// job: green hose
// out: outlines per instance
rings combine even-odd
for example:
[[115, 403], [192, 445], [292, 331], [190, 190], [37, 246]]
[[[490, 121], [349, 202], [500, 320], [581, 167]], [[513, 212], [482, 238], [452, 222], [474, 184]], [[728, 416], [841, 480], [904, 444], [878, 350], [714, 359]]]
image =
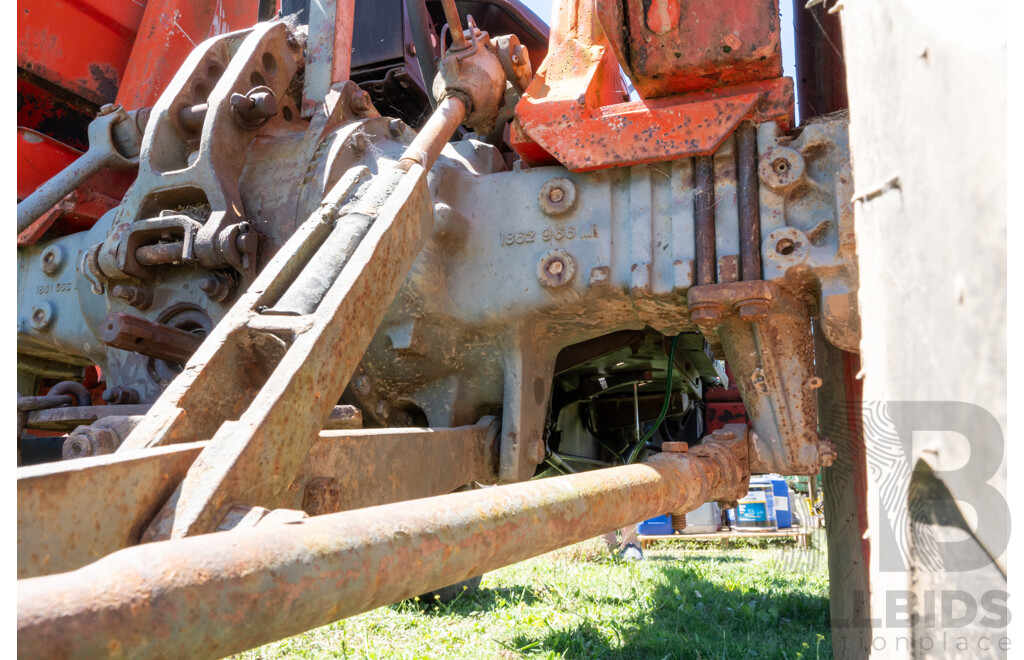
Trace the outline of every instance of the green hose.
[[675, 336], [671, 342], [667, 369], [665, 394], [662, 407], [658, 417], [653, 425], [640, 441], [631, 453], [625, 464], [631, 464], [637, 462], [642, 454], [646, 444], [663, 422], [667, 414], [670, 404], [673, 385], [673, 379], [674, 359], [677, 343], [682, 333]]

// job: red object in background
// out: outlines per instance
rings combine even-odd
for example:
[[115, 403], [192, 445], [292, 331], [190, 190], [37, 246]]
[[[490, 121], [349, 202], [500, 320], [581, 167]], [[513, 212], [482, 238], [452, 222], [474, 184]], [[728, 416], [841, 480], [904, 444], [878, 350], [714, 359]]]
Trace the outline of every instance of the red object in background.
[[[46, 213], [19, 235], [17, 245], [22, 246], [34, 244], [52, 227], [60, 234], [85, 230], [92, 226], [98, 218], [119, 203], [127, 189], [135, 179], [135, 172], [104, 170], [91, 177], [76, 190]], [[38, 132], [18, 126], [17, 175], [17, 197], [22, 200], [80, 156], [81, 152]]]
[[[197, 44], [209, 37], [249, 27], [257, 22], [259, 3], [252, 0], [217, 0], [208, 3], [191, 0], [153, 0], [147, 4], [136, 0], [56, 0], [37, 2], [18, 1], [18, 198], [23, 199], [73, 161], [87, 148], [86, 131], [98, 105], [116, 101], [129, 110], [151, 106]], [[119, 204], [136, 173], [105, 170], [94, 176], [39, 218], [18, 237], [18, 246], [32, 245], [49, 232], [58, 235], [89, 229], [101, 215]]]
[[705, 423], [704, 434], [710, 433], [728, 424], [745, 424], [750, 425], [739, 390], [735, 383], [731, 369], [726, 364], [726, 373], [731, 386], [727, 388], [723, 387], [710, 388], [705, 391]]
[[612, 49], [642, 98], [655, 98], [777, 78], [783, 74], [778, 0], [596, 0], [596, 12]]
[[[674, 50], [654, 46], [624, 28], [621, 5], [615, 2], [575, 0], [561, 4], [551, 31], [548, 55], [517, 107], [509, 142], [526, 163], [533, 166], [559, 163], [576, 172], [709, 155], [746, 119], [757, 122], [776, 121], [785, 132], [793, 125], [794, 105], [792, 81], [782, 77], [777, 18], [766, 27], [747, 25], [774, 1], [757, 0], [754, 13], [745, 9], [722, 13], [720, 5], [748, 7], [749, 1], [693, 0], [673, 29], [660, 35], [662, 46], [689, 39], [687, 31], [699, 30], [703, 39]], [[653, 47], [658, 66], [665, 66], [665, 59], [687, 58], [684, 64], [674, 64], [674, 74], [655, 79], [645, 63], [628, 58], [638, 49], [645, 53]], [[640, 91], [662, 97], [626, 102], [618, 64], [623, 63]], [[665, 31], [673, 0], [652, 0], [649, 7], [666, 9], [655, 24]], [[695, 10], [717, 17], [717, 21], [701, 21], [700, 27], [681, 27]], [[702, 52], [698, 46], [708, 40], [724, 40], [722, 47], [712, 53]], [[685, 91], [685, 96], [663, 96]]]
[[38, 1], [18, 0], [18, 67], [76, 96], [98, 105], [114, 101], [123, 78], [145, 7], [143, 3], [125, 0], [54, 0]]
[[150, 0], [141, 19], [138, 36], [131, 51], [122, 83], [116, 95], [117, 102], [129, 110], [153, 105], [189, 55], [198, 44], [211, 37], [251, 27], [257, 23], [259, 4], [256, 0]]

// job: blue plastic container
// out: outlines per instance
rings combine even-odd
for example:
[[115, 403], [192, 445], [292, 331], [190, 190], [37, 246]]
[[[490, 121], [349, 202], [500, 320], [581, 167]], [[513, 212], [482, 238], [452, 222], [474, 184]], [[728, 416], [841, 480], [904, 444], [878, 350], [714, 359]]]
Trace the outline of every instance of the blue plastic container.
[[748, 495], [739, 501], [737, 508], [729, 510], [729, 519], [733, 529], [769, 530], [777, 528], [774, 504], [774, 491], [772, 483], [765, 479], [750, 479]]
[[774, 504], [777, 526], [780, 529], [792, 527], [792, 515], [788, 484], [784, 478], [775, 474], [765, 477], [773, 484]]
[[646, 536], [663, 535], [674, 535], [674, 530], [671, 523], [670, 515], [663, 515], [641, 522], [638, 528], [638, 534]]

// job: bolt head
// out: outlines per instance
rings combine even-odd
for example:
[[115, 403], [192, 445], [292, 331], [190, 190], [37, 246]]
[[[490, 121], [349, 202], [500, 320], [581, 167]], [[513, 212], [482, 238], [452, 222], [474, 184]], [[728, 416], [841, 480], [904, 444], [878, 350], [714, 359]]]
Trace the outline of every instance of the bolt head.
[[63, 250], [58, 245], [51, 245], [44, 250], [41, 256], [41, 267], [44, 273], [48, 275], [54, 275], [61, 267], [63, 263]]
[[569, 179], [565, 177], [556, 177], [549, 180], [542, 185], [539, 195], [539, 204], [542, 211], [549, 216], [561, 216], [574, 210], [577, 202], [577, 192], [575, 184]]
[[365, 375], [361, 374], [353, 380], [353, 387], [356, 393], [362, 396], [366, 396], [370, 393], [371, 385], [369, 378]]
[[361, 113], [369, 110], [372, 104], [369, 93], [361, 89], [352, 92], [350, 99], [350, 106], [353, 111]]
[[718, 323], [721, 319], [721, 309], [716, 305], [702, 305], [691, 309], [691, 321], [698, 324], [706, 324], [710, 325]]
[[44, 301], [33, 307], [31, 318], [31, 325], [38, 331], [42, 331], [48, 328], [53, 323], [53, 309], [51, 304]]
[[568, 252], [561, 249], [555, 249], [544, 254], [538, 264], [537, 269], [537, 275], [541, 284], [548, 288], [556, 288], [566, 285], [574, 279], [576, 270], [576, 259]]

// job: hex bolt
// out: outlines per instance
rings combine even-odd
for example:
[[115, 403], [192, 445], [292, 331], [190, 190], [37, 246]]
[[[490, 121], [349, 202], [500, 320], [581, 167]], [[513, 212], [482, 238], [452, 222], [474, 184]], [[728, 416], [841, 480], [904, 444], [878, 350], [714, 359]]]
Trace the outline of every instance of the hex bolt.
[[34, 329], [38, 331], [43, 331], [50, 327], [54, 319], [54, 314], [52, 305], [49, 302], [43, 301], [33, 307], [31, 318], [31, 323]]
[[564, 177], [556, 177], [544, 183], [540, 189], [539, 198], [539, 205], [544, 213], [551, 216], [557, 216], [565, 214], [571, 211], [576, 207], [577, 195], [575, 184], [569, 179]]
[[735, 433], [720, 427], [711, 433], [714, 439], [723, 441], [732, 439], [736, 437]]
[[762, 298], [753, 298], [741, 301], [737, 304], [739, 316], [743, 320], [749, 322], [759, 321], [767, 318], [770, 300]]
[[380, 400], [376, 406], [376, 410], [377, 416], [383, 419], [387, 419], [390, 415], [390, 407], [389, 403], [385, 400]]
[[198, 287], [206, 294], [209, 299], [218, 302], [222, 302], [228, 298], [232, 289], [230, 280], [226, 277], [218, 273], [212, 273], [201, 280]]
[[392, 119], [389, 123], [389, 132], [393, 138], [397, 138], [404, 134], [406, 127], [405, 123], [399, 119]]
[[688, 443], [683, 441], [666, 441], [662, 443], [662, 452], [677, 453], [684, 453], [688, 452]]
[[116, 111], [119, 105], [108, 103], [102, 105], [99, 109], [97, 116], [105, 116], [110, 114]]
[[350, 144], [353, 151], [357, 156], [361, 156], [365, 154], [369, 146], [369, 142], [366, 136], [362, 134], [357, 134], [352, 137]]
[[48, 275], [53, 275], [59, 270], [63, 263], [64, 259], [63, 249], [57, 245], [51, 245], [46, 248], [41, 255], [42, 267], [43, 272]]
[[540, 283], [547, 288], [556, 288], [566, 285], [574, 279], [576, 268], [575, 258], [565, 250], [555, 249], [544, 254], [538, 264], [538, 269], [537, 273]]
[[103, 400], [110, 405], [125, 405], [138, 403], [139, 397], [137, 391], [131, 388], [121, 386], [105, 389], [102, 395]]
[[691, 321], [699, 326], [712, 328], [721, 321], [721, 305], [717, 303], [711, 302], [709, 303], [698, 303], [691, 306]]
[[115, 285], [112, 290], [113, 295], [117, 298], [123, 300], [133, 307], [142, 310], [146, 310], [152, 305], [153, 299], [153, 294], [148, 288], [131, 285]]

